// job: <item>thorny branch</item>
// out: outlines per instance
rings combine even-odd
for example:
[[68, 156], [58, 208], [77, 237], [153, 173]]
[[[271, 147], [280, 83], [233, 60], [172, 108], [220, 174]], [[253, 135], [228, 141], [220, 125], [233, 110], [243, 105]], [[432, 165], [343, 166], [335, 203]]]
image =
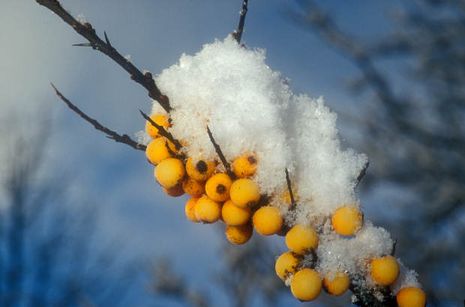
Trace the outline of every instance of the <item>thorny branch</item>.
[[238, 44], [240, 44], [244, 28], [246, 16], [248, 11], [248, 0], [244, 0], [242, 6], [241, 12], [240, 13], [240, 17], [237, 29], [232, 34]]
[[356, 188], [366, 174], [367, 170], [369, 166], [369, 161], [367, 161], [362, 169], [356, 179], [356, 184], [355, 186]]
[[149, 72], [142, 72], [112, 46], [106, 33], [104, 33], [105, 41], [100, 38], [90, 23], [82, 23], [77, 20], [63, 8], [58, 0], [36, 0], [36, 2], [52, 11], [60, 17], [63, 21], [69, 25], [80, 35], [86, 39], [89, 43], [75, 44], [75, 46], [90, 47], [101, 52], [109, 57], [121, 67], [128, 72], [133, 80], [143, 86], [148, 91], [148, 95], [155, 100], [169, 113], [172, 109], [169, 102], [169, 98], [161, 93], [155, 82], [151, 73]]
[[164, 126], [159, 125], [155, 122], [145, 113], [141, 110], [139, 110], [143, 118], [147, 120], [150, 124], [156, 128], [157, 128], [159, 134], [167, 139], [172, 142], [177, 150], [181, 149], [182, 145], [178, 140], [174, 138], [174, 136], [163, 127]]
[[52, 84], [51, 84], [57, 96], [74, 112], [82, 118], [89, 123], [96, 129], [106, 134], [108, 138], [109, 138], [119, 143], [124, 143], [133, 148], [138, 150], [145, 151], [146, 146], [138, 143], [131, 138], [126, 134], [122, 135], [104, 126], [96, 120], [90, 117], [82, 111], [68, 99]]
[[236, 178], [235, 174], [232, 171], [229, 163], [225, 157], [220, 147], [215, 140], [211, 131], [209, 127], [207, 125], [207, 131], [209, 138], [215, 149], [227, 173], [232, 179]]

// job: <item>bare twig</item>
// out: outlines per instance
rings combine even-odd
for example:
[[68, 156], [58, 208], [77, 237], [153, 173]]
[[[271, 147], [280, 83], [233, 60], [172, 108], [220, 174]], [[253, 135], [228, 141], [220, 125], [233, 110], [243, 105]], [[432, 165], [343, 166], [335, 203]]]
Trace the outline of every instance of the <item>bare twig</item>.
[[139, 110], [144, 119], [146, 119], [150, 124], [156, 128], [157, 128], [159, 134], [167, 139], [172, 142], [175, 146], [177, 150], [181, 149], [182, 145], [178, 140], [174, 138], [174, 136], [163, 127], [164, 126], [159, 125], [150, 118], [147, 114], [140, 110]]
[[133, 80], [143, 86], [147, 90], [150, 97], [158, 101], [159, 104], [168, 112], [172, 109], [170, 105], [168, 97], [162, 94], [155, 82], [151, 73], [147, 72], [144, 73], [135, 66], [115, 49], [111, 44], [106, 33], [104, 33], [105, 41], [100, 38], [90, 23], [82, 23], [78, 21], [64, 9], [58, 0], [36, 0], [36, 2], [52, 11], [60, 17], [63, 21], [69, 25], [80, 35], [86, 39], [89, 43], [76, 44], [75, 46], [79, 46], [90, 47], [101, 52], [106, 55], [114, 61], [121, 67], [128, 72]]
[[362, 169], [356, 179], [356, 184], [355, 186], [356, 188], [366, 174], [367, 170], [369, 166], [369, 161], [367, 161]]
[[82, 111], [68, 99], [52, 84], [51, 84], [57, 96], [74, 112], [82, 118], [89, 123], [96, 129], [106, 134], [107, 137], [117, 142], [126, 144], [131, 147], [138, 150], [145, 151], [146, 146], [138, 143], [131, 138], [126, 134], [122, 135], [104, 126], [97, 121], [86, 114]]
[[228, 175], [233, 179], [236, 177], [234, 173], [232, 171], [229, 163], [226, 159], [220, 147], [216, 142], [211, 131], [207, 125], [207, 132], [210, 139], [219, 157], [223, 164]]
[[241, 12], [240, 13], [240, 17], [237, 29], [232, 33], [233, 36], [239, 45], [240, 44], [244, 28], [246, 16], [248, 11], [248, 0], [244, 0], [242, 6]]
[[296, 204], [294, 196], [292, 189], [292, 186], [289, 174], [287, 167], [285, 170], [286, 178], [287, 185], [290, 197], [291, 202], [291, 206], [290, 206], [289, 210], [294, 210], [296, 206]]

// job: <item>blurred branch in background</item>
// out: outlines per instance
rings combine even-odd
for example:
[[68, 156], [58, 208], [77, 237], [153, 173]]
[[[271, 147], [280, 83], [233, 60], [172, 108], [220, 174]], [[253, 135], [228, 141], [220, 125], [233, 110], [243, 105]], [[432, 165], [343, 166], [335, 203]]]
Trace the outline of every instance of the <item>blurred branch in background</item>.
[[[49, 128], [50, 123], [40, 123], [40, 112], [36, 112], [34, 118], [38, 121], [27, 121], [26, 116], [15, 118], [6, 116], [1, 122], [0, 133], [2, 135], [0, 185], [0, 306], [125, 306], [124, 299], [133, 288], [128, 280], [133, 280], [136, 275], [135, 263], [127, 263], [121, 267], [118, 251], [104, 248], [106, 243], [96, 237], [96, 230], [98, 219], [98, 210], [94, 207], [74, 203], [69, 196], [71, 185], [63, 175], [50, 174], [44, 167], [47, 154], [47, 140], [50, 133]], [[22, 127], [32, 128], [23, 133]]]
[[465, 47], [465, 8], [463, 1], [449, 0], [438, 1], [428, 0], [404, 2], [393, 22], [393, 32], [372, 42], [359, 41], [336, 24], [331, 14], [326, 12], [313, 1], [303, 1], [302, 10], [295, 15], [297, 23], [317, 34], [356, 66], [361, 74], [353, 84], [357, 94], [363, 93], [370, 94], [367, 105], [354, 105], [353, 109], [359, 119], [357, 125], [363, 136], [362, 143], [358, 147], [370, 157], [372, 167], [362, 188], [369, 194], [382, 184], [395, 185], [400, 192], [414, 197], [405, 197], [403, 203], [397, 204], [400, 213], [399, 219], [389, 220], [381, 214], [375, 217], [379, 223], [394, 231], [393, 236], [398, 239], [398, 254], [410, 266], [417, 270], [429, 296], [429, 303], [439, 306], [463, 300], [465, 289], [465, 247], [462, 242], [465, 232]]

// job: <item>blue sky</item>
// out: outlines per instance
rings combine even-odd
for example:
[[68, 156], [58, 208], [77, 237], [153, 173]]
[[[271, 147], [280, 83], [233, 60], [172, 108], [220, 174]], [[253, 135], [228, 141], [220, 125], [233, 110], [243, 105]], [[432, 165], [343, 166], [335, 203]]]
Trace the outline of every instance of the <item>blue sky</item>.
[[[209, 226], [191, 224], [184, 219], [183, 200], [167, 198], [153, 180], [152, 167], [147, 164], [143, 153], [108, 140], [64, 107], [53, 94], [49, 84], [53, 82], [64, 94], [89, 114], [108, 126], [125, 133], [132, 134], [143, 128], [144, 123], [137, 109], [150, 110], [150, 102], [144, 89], [130, 80], [127, 74], [105, 57], [90, 49], [70, 46], [84, 41], [53, 14], [32, 1], [0, 0], [2, 7], [0, 16], [0, 113], [7, 114], [13, 110], [26, 115], [22, 125], [28, 130], [28, 116], [34, 117], [38, 111], [49, 114], [54, 120], [51, 143], [48, 149], [49, 160], [47, 172], [67, 173], [73, 181], [73, 198], [90, 199], [101, 211], [100, 229], [104, 235], [116, 240], [131, 254], [149, 259], [168, 254], [178, 270], [183, 272], [193, 281], [207, 282], [215, 268], [221, 237]], [[62, 4], [75, 16], [82, 14], [102, 35], [105, 29], [115, 46], [138, 66], [155, 74], [175, 63], [182, 53], [194, 54], [202, 45], [224, 37], [234, 29], [237, 23], [240, 1], [222, 0], [194, 1], [190, 0], [124, 1], [63, 0]], [[266, 48], [268, 65], [290, 79], [293, 90], [316, 96], [324, 95], [332, 108], [357, 108], [357, 100], [346, 92], [345, 83], [356, 71], [348, 62], [308, 31], [298, 27], [292, 20], [291, 13], [299, 8], [297, 2], [274, 0], [251, 0], [243, 40], [250, 48]], [[386, 20], [394, 4], [390, 1], [341, 1], [331, 0], [321, 2], [326, 9], [335, 16], [342, 27], [353, 33], [363, 33], [364, 38], [376, 37], [390, 28]], [[350, 145], [349, 135], [343, 134]]]

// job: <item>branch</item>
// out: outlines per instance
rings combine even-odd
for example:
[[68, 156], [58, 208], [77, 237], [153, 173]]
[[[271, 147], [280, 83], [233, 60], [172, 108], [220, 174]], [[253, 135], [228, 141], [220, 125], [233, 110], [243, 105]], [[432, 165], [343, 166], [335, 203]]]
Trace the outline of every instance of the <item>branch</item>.
[[223, 164], [228, 175], [233, 179], [237, 178], [236, 177], [234, 173], [232, 171], [230, 165], [226, 159], [220, 147], [216, 142], [213, 136], [211, 131], [207, 125], [207, 132], [210, 139], [219, 157]]
[[294, 196], [292, 189], [292, 186], [289, 174], [287, 167], [285, 170], [286, 178], [287, 185], [290, 196], [291, 201], [291, 205], [289, 209], [291, 211], [295, 209], [296, 205], [295, 199]]
[[148, 92], [149, 97], [156, 100], [167, 112], [171, 112], [171, 108], [168, 97], [162, 94], [160, 90], [155, 83], [152, 75], [149, 71], [144, 73], [135, 66], [115, 49], [111, 44], [106, 33], [104, 33], [105, 37], [105, 41], [100, 38], [91, 24], [87, 22], [83, 24], [78, 21], [63, 8], [58, 0], [36, 0], [37, 3], [47, 8], [59, 16], [63, 21], [69, 25], [80, 35], [86, 39], [89, 43], [77, 44], [74, 46], [92, 47], [92, 48], [101, 52], [110, 58], [126, 71], [128, 72], [133, 80], [143, 86]]
[[122, 135], [104, 126], [97, 121], [86, 114], [82, 111], [62, 94], [53, 84], [51, 84], [57, 96], [74, 112], [82, 118], [89, 123], [96, 129], [106, 134], [108, 138], [109, 138], [117, 142], [126, 144], [131, 147], [138, 150], [145, 151], [146, 146], [137, 142], [132, 139], [126, 134]]
[[159, 134], [167, 139], [172, 142], [175, 146], [177, 150], [181, 149], [182, 145], [178, 140], [174, 138], [172, 134], [166, 130], [163, 126], [159, 125], [150, 118], [147, 114], [140, 110], [139, 110], [144, 119], [146, 119], [150, 124], [156, 128], [157, 128]]
[[362, 169], [356, 179], [356, 182], [355, 187], [357, 187], [358, 186], [360, 182], [366, 174], [367, 170], [369, 166], [369, 161], [367, 161]]
[[241, 12], [240, 13], [240, 17], [237, 29], [232, 33], [233, 36], [239, 45], [240, 44], [244, 28], [246, 16], [248, 11], [248, 0], [244, 0], [242, 6]]

